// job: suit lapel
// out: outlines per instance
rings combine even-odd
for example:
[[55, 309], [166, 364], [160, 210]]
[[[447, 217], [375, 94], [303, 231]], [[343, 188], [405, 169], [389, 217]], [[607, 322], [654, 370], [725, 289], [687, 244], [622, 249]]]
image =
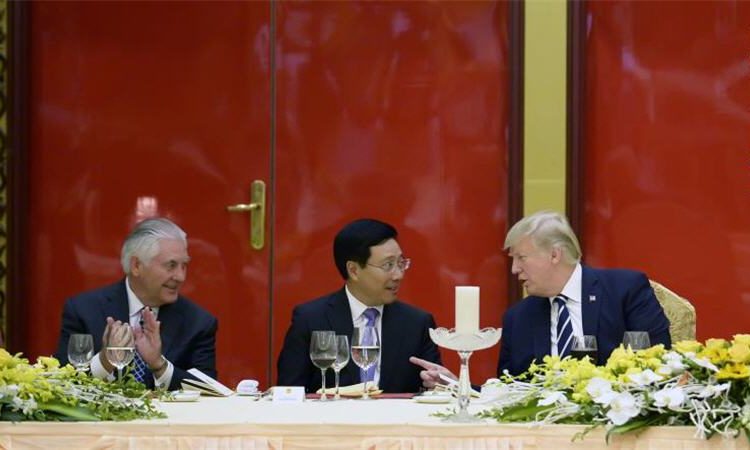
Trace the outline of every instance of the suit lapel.
[[598, 335], [598, 329], [600, 306], [606, 300], [597, 276], [590, 268], [582, 265], [582, 296], [581, 301], [583, 328], [584, 335]]
[[182, 315], [180, 312], [180, 303], [182, 298], [178, 296], [178, 300], [173, 304], [168, 304], [160, 307], [159, 310], [157, 319], [160, 323], [160, 333], [162, 344], [162, 353], [169, 359], [168, 353], [176, 344], [175, 340], [182, 326]]
[[380, 355], [380, 368], [379, 387], [382, 389], [387, 386], [387, 382], [396, 372], [396, 365], [391, 351], [397, 343], [401, 341], [401, 332], [404, 328], [402, 323], [394, 319], [393, 308], [393, 304], [388, 304], [384, 306], [383, 313], [381, 320], [381, 331], [380, 342], [381, 346]]
[[[332, 330], [335, 330], [336, 334], [342, 334], [348, 336], [350, 347], [351, 345], [351, 339], [353, 332], [353, 326], [352, 315], [347, 296], [343, 288], [330, 297], [328, 301], [328, 308], [326, 316]], [[359, 368], [350, 360], [341, 372], [341, 385], [357, 383], [359, 379]]]
[[532, 303], [530, 305], [533, 311], [530, 317], [540, 317], [540, 320], [536, 322], [532, 325], [532, 332], [534, 343], [534, 356], [538, 362], [542, 362], [543, 357], [550, 354], [551, 342], [551, 332], [550, 334], [551, 321], [550, 317], [551, 313], [550, 302], [548, 298], [540, 297], [533, 297], [529, 299]]
[[111, 317], [124, 323], [129, 323], [129, 309], [125, 281], [124, 278], [121, 282], [113, 286], [113, 289], [106, 294], [106, 300], [101, 304], [103, 318]]

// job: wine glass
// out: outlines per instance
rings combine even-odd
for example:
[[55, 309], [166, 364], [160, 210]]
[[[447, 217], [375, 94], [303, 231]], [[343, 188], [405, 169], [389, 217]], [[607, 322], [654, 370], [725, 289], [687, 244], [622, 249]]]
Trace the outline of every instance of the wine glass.
[[333, 365], [336, 360], [337, 352], [335, 335], [335, 331], [313, 331], [310, 343], [310, 357], [314, 365], [321, 370], [322, 385], [320, 401], [327, 401], [326, 391], [325, 374], [327, 369]]
[[69, 338], [67, 354], [69, 362], [75, 367], [78, 372], [83, 372], [87, 371], [94, 354], [93, 336], [89, 334], [71, 334]]
[[105, 356], [112, 365], [117, 368], [118, 374], [118, 379], [122, 379], [122, 369], [132, 362], [135, 354], [135, 350], [133, 333], [129, 324], [125, 323], [111, 329], [109, 334], [107, 347], [105, 349]]
[[578, 359], [582, 359], [588, 356], [595, 365], [597, 361], [597, 354], [598, 350], [596, 337], [592, 335], [585, 335], [581, 336], [573, 336], [571, 344], [571, 356]]
[[[351, 358], [358, 367], [364, 371], [366, 371], [378, 363], [380, 348], [379, 338], [377, 328], [373, 326], [360, 326], [354, 328], [352, 337]], [[368, 391], [367, 379], [365, 377], [364, 382], [364, 393], [361, 400], [369, 400], [370, 398]]]
[[648, 332], [642, 331], [625, 331], [623, 338], [623, 346], [626, 348], [630, 347], [633, 350], [640, 350], [648, 348], [651, 346]]
[[334, 400], [340, 400], [339, 387], [339, 380], [340, 370], [346, 366], [350, 359], [349, 343], [347, 335], [336, 335], [336, 346], [337, 350], [336, 357], [333, 367], [335, 374], [335, 393]]

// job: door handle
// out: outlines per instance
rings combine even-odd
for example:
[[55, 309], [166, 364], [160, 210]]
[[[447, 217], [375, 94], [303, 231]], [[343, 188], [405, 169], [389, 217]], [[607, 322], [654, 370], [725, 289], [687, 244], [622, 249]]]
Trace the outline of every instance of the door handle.
[[229, 205], [225, 208], [230, 212], [249, 212], [251, 221], [250, 232], [250, 244], [253, 249], [259, 250], [263, 248], [264, 244], [265, 206], [265, 197], [266, 187], [264, 182], [260, 180], [254, 180], [251, 185], [250, 194], [251, 203], [247, 204], [239, 204]]

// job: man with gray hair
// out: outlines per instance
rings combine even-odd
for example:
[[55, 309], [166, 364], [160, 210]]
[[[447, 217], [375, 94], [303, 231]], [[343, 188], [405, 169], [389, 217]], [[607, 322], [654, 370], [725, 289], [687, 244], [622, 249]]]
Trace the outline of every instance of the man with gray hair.
[[[512, 259], [512, 272], [524, 286], [528, 296], [507, 310], [504, 317], [498, 369], [498, 376], [506, 370], [513, 376], [525, 372], [534, 360], [541, 361], [546, 355], [569, 356], [574, 336], [591, 335], [596, 337], [598, 348], [596, 364], [603, 365], [612, 352], [621, 342], [626, 331], [648, 331], [651, 344], [670, 346], [669, 322], [656, 298], [647, 278], [643, 273], [622, 269], [598, 269], [580, 264], [581, 252], [578, 240], [565, 217], [557, 212], [543, 211], [521, 219], [507, 233], [504, 247]], [[412, 362], [424, 367], [420, 374], [424, 386], [431, 387], [439, 381], [439, 373], [450, 374], [445, 368], [412, 357]]]
[[75, 296], [67, 300], [63, 308], [62, 327], [56, 356], [62, 364], [68, 363], [67, 346], [70, 335], [80, 333], [93, 335], [96, 354], [90, 363], [93, 376], [112, 379], [114, 368], [103, 351], [108, 346], [126, 346], [129, 334], [127, 328], [131, 327], [136, 352], [132, 366], [133, 376], [150, 388], [180, 389], [182, 379], [195, 378], [186, 371], [194, 367], [216, 379], [215, 352], [216, 318], [196, 304], [178, 293], [185, 280], [190, 259], [187, 250], [187, 237], [184, 231], [168, 219], [155, 218], [141, 221], [124, 241], [121, 253], [121, 263], [126, 277], [115, 284]]

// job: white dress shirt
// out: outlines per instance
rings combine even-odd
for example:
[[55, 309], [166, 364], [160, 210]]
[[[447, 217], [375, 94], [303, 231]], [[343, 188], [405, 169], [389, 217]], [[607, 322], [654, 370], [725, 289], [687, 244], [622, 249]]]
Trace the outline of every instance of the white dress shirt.
[[[354, 327], [366, 325], [367, 319], [364, 315], [364, 311], [369, 308], [372, 308], [359, 301], [351, 292], [346, 285], [345, 289], [352, 315], [352, 322]], [[375, 321], [375, 323], [380, 341], [382, 346], [382, 325], [383, 305], [371, 307], [377, 309], [379, 313]], [[379, 352], [378, 361], [376, 367], [373, 381], [377, 384], [379, 383], [380, 367], [380, 358], [381, 352]]]
[[[581, 304], [582, 298], [582, 268], [580, 264], [577, 264], [574, 270], [560, 294], [564, 295], [568, 298], [566, 305], [570, 316], [573, 329], [573, 336], [583, 336], [582, 308]], [[555, 297], [550, 297], [549, 300], [551, 304], [551, 330], [550, 354], [557, 357], [557, 329], [558, 307], [554, 301]]]

